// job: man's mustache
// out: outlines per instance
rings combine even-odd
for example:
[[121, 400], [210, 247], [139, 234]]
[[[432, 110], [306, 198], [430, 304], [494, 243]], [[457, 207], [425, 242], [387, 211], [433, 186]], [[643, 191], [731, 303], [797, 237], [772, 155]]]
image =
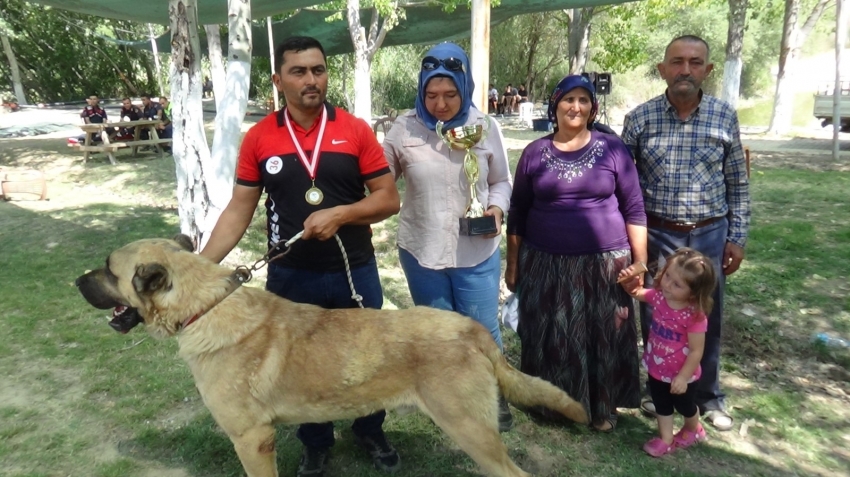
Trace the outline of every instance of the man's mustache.
[[686, 81], [694, 85], [696, 81], [694, 77], [687, 75], [689, 76], [678, 76], [675, 78], [675, 82], [679, 82]]
[[319, 94], [322, 92], [317, 88], [306, 88], [306, 89], [302, 91], [302, 95], [304, 95], [314, 93]]

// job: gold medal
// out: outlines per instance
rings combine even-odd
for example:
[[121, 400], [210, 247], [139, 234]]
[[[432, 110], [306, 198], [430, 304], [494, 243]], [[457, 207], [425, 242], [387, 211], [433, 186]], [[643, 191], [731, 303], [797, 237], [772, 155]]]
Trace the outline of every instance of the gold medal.
[[321, 190], [314, 186], [307, 190], [305, 194], [305, 198], [308, 203], [312, 205], [318, 205], [322, 202], [323, 198], [323, 194]]

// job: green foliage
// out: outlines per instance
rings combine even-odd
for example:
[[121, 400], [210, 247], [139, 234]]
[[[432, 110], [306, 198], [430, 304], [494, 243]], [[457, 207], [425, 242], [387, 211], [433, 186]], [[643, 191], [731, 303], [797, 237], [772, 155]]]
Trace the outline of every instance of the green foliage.
[[[714, 71], [705, 82], [704, 87], [709, 92], [718, 92], [723, 77], [728, 21], [728, 5], [726, 1], [714, 0], [691, 0], [684, 2], [667, 2], [659, 0], [649, 0], [615, 6], [594, 17], [590, 45], [591, 49], [590, 62], [595, 69], [617, 73], [624, 73], [642, 66], [651, 65], [647, 70], [652, 77], [659, 77], [654, 65], [663, 60], [664, 51], [668, 43], [675, 37], [686, 34], [696, 35], [705, 39], [711, 47], [710, 60], [715, 64]], [[754, 0], [749, 7], [744, 43], [741, 94], [746, 97], [755, 95], [768, 88], [771, 82], [770, 68], [776, 62], [781, 34], [782, 14], [784, 3], [777, 0]]]
[[383, 114], [387, 109], [410, 109], [414, 107], [418, 86], [418, 81], [421, 59], [430, 46], [412, 45], [405, 45], [379, 49], [373, 61], [371, 78], [373, 111]]
[[[105, 38], [130, 41], [145, 39], [148, 35], [146, 25], [127, 21], [110, 20], [87, 15], [78, 14], [27, 3], [21, 0], [5, 0], [2, 13], [5, 23], [10, 32], [10, 41], [20, 68], [25, 91], [31, 101], [59, 101], [80, 100], [91, 94], [107, 97], [118, 97], [156, 90], [156, 81], [151, 53], [118, 44]], [[0, 74], [9, 77], [8, 61], [1, 61]], [[128, 82], [136, 88], [135, 93]]]

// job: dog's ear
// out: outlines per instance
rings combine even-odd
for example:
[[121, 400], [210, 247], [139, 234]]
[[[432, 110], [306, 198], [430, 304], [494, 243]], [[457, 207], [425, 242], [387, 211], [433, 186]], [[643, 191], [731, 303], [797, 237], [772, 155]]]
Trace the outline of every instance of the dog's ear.
[[136, 272], [132, 280], [133, 286], [137, 293], [142, 294], [149, 294], [156, 291], [170, 287], [167, 268], [157, 263], [141, 264], [136, 267]]
[[190, 252], [193, 252], [195, 248], [192, 238], [187, 235], [181, 233], [176, 235], [173, 239], [179, 245], [186, 250]]

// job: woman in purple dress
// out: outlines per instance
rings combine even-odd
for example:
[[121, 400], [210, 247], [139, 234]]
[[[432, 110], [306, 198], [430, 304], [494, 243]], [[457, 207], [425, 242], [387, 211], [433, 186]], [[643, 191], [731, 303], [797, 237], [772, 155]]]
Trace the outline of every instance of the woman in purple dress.
[[[634, 263], [645, 262], [647, 255], [646, 217], [636, 167], [624, 143], [617, 136], [594, 131], [592, 125], [598, 108], [594, 85], [585, 77], [574, 75], [562, 79], [550, 97], [548, 116], [555, 126], [554, 133], [532, 142], [525, 148], [517, 166], [507, 225], [508, 241], [506, 280], [508, 288], [518, 295], [522, 371], [552, 382], [583, 403], [595, 428], [601, 431], [612, 431], [617, 424], [616, 407], [638, 407], [640, 399], [636, 321], [632, 299], [617, 283], [618, 272]], [[556, 419], [555, 415], [541, 411], [545, 417]]]

